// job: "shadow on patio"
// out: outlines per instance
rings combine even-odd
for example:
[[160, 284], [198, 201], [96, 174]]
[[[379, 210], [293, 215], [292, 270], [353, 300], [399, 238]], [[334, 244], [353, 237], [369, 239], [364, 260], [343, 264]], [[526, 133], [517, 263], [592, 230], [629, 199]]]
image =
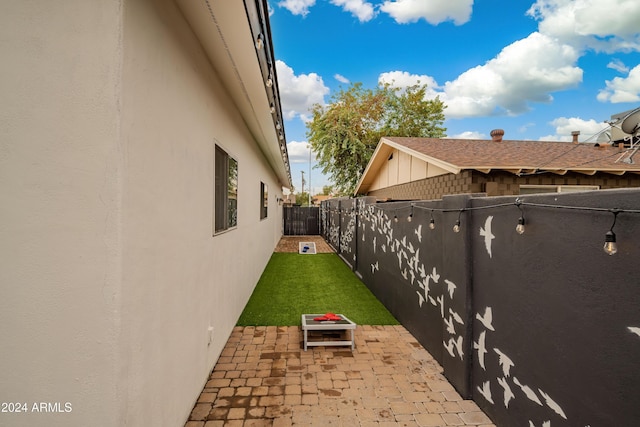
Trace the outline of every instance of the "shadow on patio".
[[[466, 425], [494, 426], [473, 401], [462, 399], [442, 374], [442, 368], [405, 328], [399, 325], [357, 325], [355, 332], [355, 348], [353, 352], [347, 347], [313, 347], [303, 351], [301, 326], [237, 326], [230, 337], [184, 427], [245, 426], [324, 426], [328, 425], [361, 426], [431, 426]], [[317, 242], [318, 251], [331, 252], [330, 248], [319, 236], [282, 238], [276, 251], [298, 251], [299, 240]]]

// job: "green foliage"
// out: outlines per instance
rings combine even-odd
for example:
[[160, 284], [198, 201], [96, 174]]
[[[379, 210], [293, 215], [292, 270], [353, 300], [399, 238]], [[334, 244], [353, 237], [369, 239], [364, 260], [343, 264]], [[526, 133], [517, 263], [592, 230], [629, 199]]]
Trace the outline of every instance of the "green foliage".
[[309, 204], [309, 193], [307, 192], [296, 193], [296, 205], [304, 206], [308, 206]]
[[333, 186], [327, 185], [322, 187], [322, 195], [328, 195], [332, 194], [333, 190]]
[[312, 120], [307, 123], [307, 138], [318, 160], [318, 167], [333, 180], [339, 193], [352, 194], [381, 137], [386, 136], [443, 137], [446, 130], [443, 126], [445, 105], [437, 98], [433, 100], [425, 100], [426, 85], [417, 85], [401, 90], [386, 85], [373, 90], [363, 88], [361, 83], [356, 83], [332, 96], [331, 103], [326, 106], [315, 104], [312, 110]]
[[322, 314], [328, 312], [343, 314], [356, 323], [367, 325], [397, 325], [397, 321], [382, 304], [356, 276], [336, 254], [326, 254], [306, 255], [294, 253], [274, 253], [264, 271], [237, 323], [240, 326], [290, 326], [301, 325], [301, 314]]

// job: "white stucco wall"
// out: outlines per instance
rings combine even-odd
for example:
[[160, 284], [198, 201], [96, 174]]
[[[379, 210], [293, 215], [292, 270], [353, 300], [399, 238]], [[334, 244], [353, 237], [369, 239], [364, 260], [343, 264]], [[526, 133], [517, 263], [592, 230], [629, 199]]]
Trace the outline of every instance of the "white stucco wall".
[[[123, 212], [123, 264], [122, 357], [124, 369], [118, 382], [126, 383], [126, 425], [180, 425], [186, 418], [277, 243], [281, 218], [277, 213], [275, 197], [281, 193], [274, 176], [201, 48], [173, 1], [140, 0], [127, 3], [124, 15], [123, 117], [122, 126], [125, 149]], [[216, 142], [237, 160], [239, 169], [238, 210], [238, 228], [213, 237], [214, 149]], [[270, 207], [268, 219], [260, 221], [260, 181], [268, 184]], [[208, 326], [214, 326], [213, 343], [208, 343]]]
[[[30, 402], [71, 403], [72, 411], [65, 413], [0, 415], [0, 425], [23, 426], [182, 426], [281, 235], [281, 210], [274, 201], [282, 193], [274, 175], [193, 34], [172, 1], [135, 0], [127, 3], [71, 0], [62, 3], [32, 2], [3, 2], [0, 8], [0, 51], [4, 60], [0, 72], [0, 181], [0, 253], [3, 267], [0, 273], [0, 401]], [[238, 228], [213, 237], [214, 149], [216, 141], [239, 162]], [[269, 188], [269, 217], [261, 221], [259, 214], [260, 181]], [[209, 343], [208, 326], [214, 326], [213, 342]]]
[[[14, 414], [0, 413], [0, 426], [62, 426], [99, 425], [117, 425], [119, 309], [121, 244], [120, 237], [120, 180], [121, 172], [118, 113], [121, 54], [120, 35], [121, 9], [118, 1], [70, 0], [62, 2], [23, 1], [0, 3], [0, 10], [0, 155], [0, 402], [27, 403], [29, 413]], [[51, 403], [52, 413], [35, 413], [32, 404]]]

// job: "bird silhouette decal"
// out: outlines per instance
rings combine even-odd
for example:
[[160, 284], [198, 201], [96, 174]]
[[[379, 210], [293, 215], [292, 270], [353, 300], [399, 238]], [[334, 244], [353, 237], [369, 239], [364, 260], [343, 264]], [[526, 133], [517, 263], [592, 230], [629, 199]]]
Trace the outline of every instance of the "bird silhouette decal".
[[437, 267], [433, 267], [432, 274], [431, 272], [431, 277], [435, 284], [439, 282], [440, 275], [437, 273], [436, 268]]
[[480, 386], [477, 386], [477, 389], [480, 393], [486, 400], [492, 404], [494, 404], [494, 402], [492, 398], [492, 395], [489, 381], [485, 381], [482, 385], [482, 389]]
[[540, 389], [537, 390], [541, 393], [540, 394], [544, 399], [547, 406], [559, 415], [566, 420], [567, 418], [564, 412], [560, 406], [543, 391]]
[[514, 376], [513, 381], [529, 399], [541, 406], [543, 406], [542, 402], [540, 400], [537, 395], [529, 386], [521, 384], [519, 380]]
[[454, 348], [454, 343], [453, 339], [450, 339], [448, 343], [445, 343], [443, 340], [443, 345], [444, 347], [450, 355], [451, 357], [455, 357]]
[[428, 277], [419, 282], [419, 286], [424, 289], [424, 293], [425, 299], [429, 297], [430, 288], [429, 283], [429, 277]]
[[440, 305], [441, 316], [444, 320], [444, 297], [442, 296], [437, 296], [436, 299], [439, 305]]
[[380, 270], [379, 269], [379, 264], [377, 260], [375, 264], [371, 264], [372, 274], [376, 271]]
[[421, 242], [422, 236], [422, 224], [420, 224], [414, 231], [418, 239], [418, 242]]
[[447, 328], [446, 330], [451, 334], [455, 335], [456, 333], [453, 318], [452, 320], [452, 316], [448, 316], [450, 317], [444, 319], [444, 323], [446, 324]]
[[480, 227], [480, 236], [483, 236], [486, 249], [491, 259], [492, 257], [492, 250], [491, 248], [492, 244], [492, 240], [496, 237], [492, 233], [491, 228], [493, 216], [488, 216], [485, 222], [484, 228]]
[[454, 292], [457, 287], [453, 282], [446, 279], [445, 278], [445, 282], [447, 285], [448, 292], [449, 294], [451, 299], [453, 299]]
[[464, 325], [464, 322], [460, 315], [456, 312], [449, 308], [449, 313], [457, 323]]
[[421, 292], [420, 291], [416, 291], [417, 295], [418, 295], [419, 303], [419, 307], [423, 307], [422, 306], [425, 301], [425, 298]]
[[426, 275], [426, 272], [424, 268], [424, 264], [421, 264], [418, 268], [418, 272], [419, 272], [421, 277], [425, 278], [426, 277], [431, 277]]
[[496, 379], [502, 388], [503, 388], [504, 392], [504, 402], [505, 408], [508, 408], [509, 403], [515, 396], [512, 391], [505, 377], [501, 378]]
[[455, 347], [459, 355], [461, 360], [463, 360], [464, 353], [463, 350], [463, 338], [462, 336], [458, 336], [458, 338], [454, 341]]
[[509, 377], [510, 375], [510, 368], [514, 366], [514, 364], [512, 360], [497, 348], [494, 348], [494, 350], [499, 356], [499, 364], [502, 366], [503, 372], [504, 377]]
[[473, 343], [473, 347], [478, 350], [478, 360], [480, 365], [482, 369], [486, 371], [485, 362], [485, 355], [487, 352], [485, 345], [486, 335], [486, 331], [482, 331], [479, 336], [478, 341]]
[[635, 327], [629, 326], [627, 329], [631, 332], [639, 336], [640, 336], [640, 327]]
[[493, 331], [495, 331], [495, 330], [492, 324], [492, 308], [490, 307], [486, 307], [485, 310], [483, 317], [482, 315], [481, 317], [479, 313], [476, 314], [476, 319], [480, 321], [486, 329]]

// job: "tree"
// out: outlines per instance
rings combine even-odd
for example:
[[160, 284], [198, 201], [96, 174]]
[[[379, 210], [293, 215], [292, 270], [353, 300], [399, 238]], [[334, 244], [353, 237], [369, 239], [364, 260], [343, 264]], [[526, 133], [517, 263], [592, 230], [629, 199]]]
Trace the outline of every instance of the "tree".
[[333, 186], [327, 185], [326, 185], [322, 187], [322, 195], [329, 195], [333, 193]]
[[386, 136], [443, 137], [446, 130], [443, 126], [445, 105], [438, 98], [431, 100], [425, 100], [426, 85], [415, 85], [402, 90], [386, 85], [373, 90], [363, 88], [361, 83], [354, 83], [348, 88], [333, 95], [330, 104], [324, 106], [317, 104], [312, 107], [312, 120], [307, 123], [307, 138], [318, 160], [317, 166], [332, 179], [339, 193], [352, 194], [381, 137]]
[[309, 204], [309, 193], [307, 192], [296, 193], [296, 205], [304, 206], [308, 206]]

